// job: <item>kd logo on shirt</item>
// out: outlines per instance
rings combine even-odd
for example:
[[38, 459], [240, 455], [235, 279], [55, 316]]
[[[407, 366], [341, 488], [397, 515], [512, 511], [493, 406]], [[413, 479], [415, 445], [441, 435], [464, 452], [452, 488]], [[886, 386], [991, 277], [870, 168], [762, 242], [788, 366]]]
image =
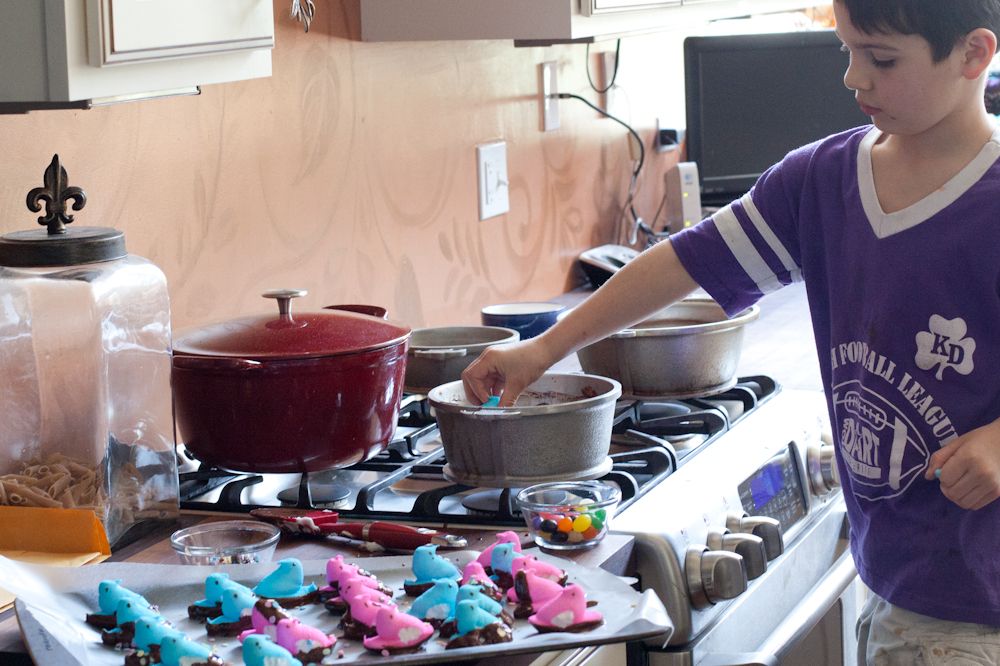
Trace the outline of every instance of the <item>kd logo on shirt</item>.
[[929, 331], [923, 331], [916, 334], [917, 352], [915, 356], [915, 365], [924, 370], [929, 370], [937, 366], [936, 379], [942, 380], [945, 368], [951, 367], [960, 374], [967, 375], [974, 370], [973, 357], [977, 342], [971, 338], [966, 338], [967, 326], [962, 317], [948, 320], [938, 315], [931, 315], [929, 322]]
[[878, 394], [852, 380], [834, 387], [833, 397], [835, 414], [840, 430], [840, 445], [842, 457], [851, 473], [854, 492], [857, 496], [872, 500], [893, 497], [903, 492], [925, 468], [930, 454], [920, 434], [895, 406]]

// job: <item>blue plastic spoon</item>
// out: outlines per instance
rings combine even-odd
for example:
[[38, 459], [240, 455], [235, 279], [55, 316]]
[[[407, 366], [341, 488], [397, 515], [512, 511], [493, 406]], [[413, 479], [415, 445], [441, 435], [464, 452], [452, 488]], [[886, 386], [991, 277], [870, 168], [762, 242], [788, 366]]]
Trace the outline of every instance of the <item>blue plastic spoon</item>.
[[936, 468], [934, 472], [934, 475], [936, 479], [940, 479], [942, 471], [942, 469], [940, 468]]
[[482, 407], [498, 407], [500, 400], [500, 396], [493, 395], [488, 398], [488, 400], [482, 404]]

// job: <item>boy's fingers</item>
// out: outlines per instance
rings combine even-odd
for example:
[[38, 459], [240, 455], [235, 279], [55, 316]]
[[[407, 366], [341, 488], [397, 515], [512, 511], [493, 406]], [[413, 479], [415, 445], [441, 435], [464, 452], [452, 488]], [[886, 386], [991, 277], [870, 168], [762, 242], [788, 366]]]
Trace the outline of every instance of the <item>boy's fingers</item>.
[[924, 475], [926, 480], [931, 480], [935, 479], [935, 472], [939, 469], [943, 469], [948, 460], [955, 454], [960, 446], [962, 440], [958, 439], [941, 448], [930, 457], [927, 468]]

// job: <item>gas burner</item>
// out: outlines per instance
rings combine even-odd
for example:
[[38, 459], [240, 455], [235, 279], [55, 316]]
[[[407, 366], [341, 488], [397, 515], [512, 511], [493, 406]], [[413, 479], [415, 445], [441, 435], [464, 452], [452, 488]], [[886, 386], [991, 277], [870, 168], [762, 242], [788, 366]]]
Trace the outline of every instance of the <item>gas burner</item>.
[[517, 495], [518, 489], [491, 489], [472, 493], [463, 497], [461, 504], [472, 512], [476, 512], [483, 515], [494, 515], [503, 507], [513, 514], [520, 514], [513, 499]]
[[[339, 509], [345, 507], [350, 496], [350, 489], [345, 486], [326, 483], [309, 482], [309, 495], [310, 499], [307, 503], [312, 507], [319, 508]], [[287, 506], [297, 506], [300, 502], [301, 484], [287, 488], [277, 493], [277, 499]]]

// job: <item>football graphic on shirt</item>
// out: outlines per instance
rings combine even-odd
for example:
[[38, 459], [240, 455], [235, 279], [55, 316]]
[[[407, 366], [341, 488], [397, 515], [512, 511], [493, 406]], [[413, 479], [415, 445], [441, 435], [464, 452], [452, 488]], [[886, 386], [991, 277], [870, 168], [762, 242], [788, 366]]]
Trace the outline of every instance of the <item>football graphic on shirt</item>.
[[898, 496], [925, 470], [930, 455], [921, 435], [895, 405], [854, 379], [834, 386], [833, 398], [840, 453], [850, 473], [853, 490], [856, 495], [870, 500], [877, 500]]

